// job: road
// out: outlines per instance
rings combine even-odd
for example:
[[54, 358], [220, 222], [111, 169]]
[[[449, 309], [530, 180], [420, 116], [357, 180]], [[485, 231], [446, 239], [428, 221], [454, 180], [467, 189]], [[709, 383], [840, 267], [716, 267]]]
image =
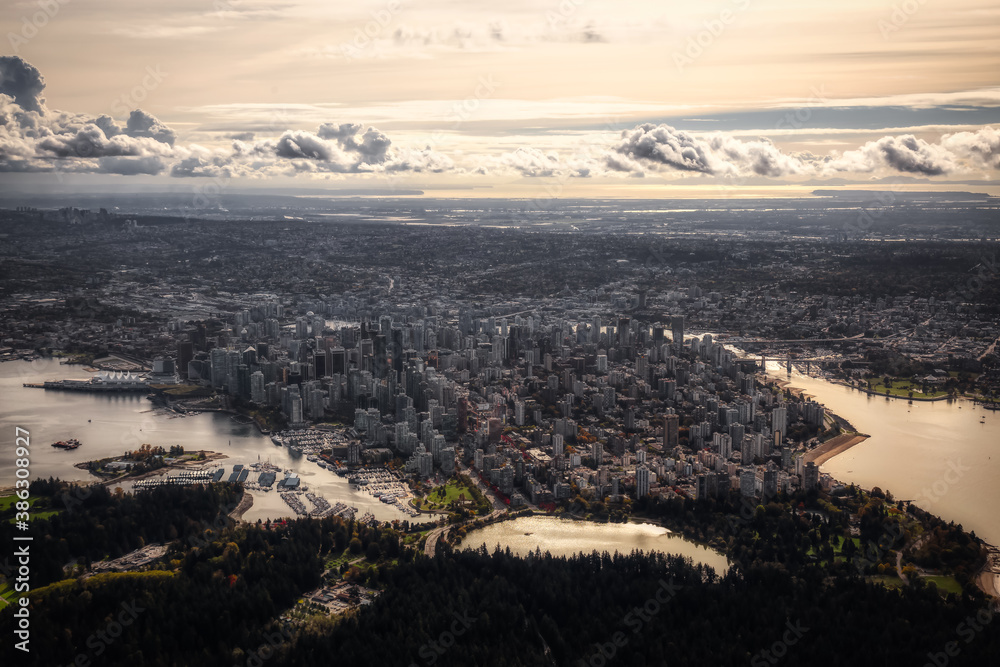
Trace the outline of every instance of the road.
[[[471, 523], [482, 517], [476, 517], [461, 523], [434, 528], [427, 534], [424, 551], [425, 555], [431, 557], [435, 557], [437, 544], [441, 536], [446, 530]], [[496, 510], [489, 514], [485, 519], [490, 520], [497, 518], [506, 512], [506, 508], [503, 510]]]
[[460, 461], [457, 464], [457, 470], [460, 474], [464, 474], [474, 482], [486, 498], [490, 500], [492, 505], [495, 510], [506, 510], [507, 506], [503, 501], [498, 498], [488, 486], [483, 483], [479, 476], [469, 469], [463, 467]]
[[[929, 535], [923, 535], [911, 544], [902, 548], [897, 551], [896, 565], [897, 575], [904, 583], [908, 583], [908, 578], [902, 573], [902, 559], [905, 551], [918, 550], [929, 537]], [[918, 574], [925, 574], [920, 570], [918, 569]]]

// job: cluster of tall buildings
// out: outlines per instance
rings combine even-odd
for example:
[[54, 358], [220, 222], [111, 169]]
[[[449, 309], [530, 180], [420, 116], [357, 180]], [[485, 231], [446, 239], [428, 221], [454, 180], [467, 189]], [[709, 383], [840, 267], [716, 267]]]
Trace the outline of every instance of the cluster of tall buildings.
[[461, 458], [498, 491], [516, 502], [552, 503], [578, 493], [600, 498], [657, 494], [714, 495], [738, 488], [743, 494], [760, 495], [805, 484], [805, 472], [789, 434], [823, 427], [825, 416], [822, 405], [790, 399], [758, 385], [753, 362], [742, 360], [710, 335], [688, 336], [682, 316], [669, 317], [669, 327], [624, 316], [605, 318], [532, 313], [501, 317], [466, 306], [448, 310], [415, 307], [384, 313], [356, 323], [334, 322], [309, 310], [297, 315], [278, 303], [269, 302], [238, 312], [231, 322], [184, 323], [188, 335], [177, 346], [186, 379], [207, 384], [233, 399], [279, 410], [291, 425], [337, 420], [351, 425], [356, 463], [364, 462], [369, 449], [390, 450], [407, 461], [407, 469], [424, 477], [452, 474]]

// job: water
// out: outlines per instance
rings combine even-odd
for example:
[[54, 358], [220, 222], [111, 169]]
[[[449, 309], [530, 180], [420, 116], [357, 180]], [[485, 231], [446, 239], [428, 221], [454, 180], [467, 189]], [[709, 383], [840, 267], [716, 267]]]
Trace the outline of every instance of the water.
[[[216, 451], [229, 456], [222, 464], [249, 463], [270, 458], [275, 465], [298, 472], [309, 488], [332, 502], [341, 501], [386, 520], [409, 518], [365, 493], [351, 489], [346, 480], [274, 445], [253, 426], [235, 423], [226, 413], [206, 413], [181, 417], [154, 408], [142, 394], [114, 395], [51, 391], [21, 387], [21, 383], [89, 376], [78, 366], [63, 366], [52, 360], [6, 362], [0, 365], [0, 471], [0, 488], [13, 486], [14, 431], [17, 426], [30, 430], [32, 445], [31, 470], [33, 477], [57, 477], [68, 480], [94, 480], [87, 473], [72, 466], [75, 462], [117, 455], [146, 443]], [[948, 520], [956, 521], [994, 545], [1000, 542], [1000, 413], [977, 408], [969, 401], [914, 402], [876, 397], [793, 371], [792, 382], [872, 438], [823, 464], [822, 469], [840, 480], [868, 488], [878, 486], [901, 499], [915, 499], [920, 506]], [[255, 494], [255, 504], [243, 518], [250, 520], [285, 517], [291, 513], [275, 492]], [[77, 437], [84, 445], [74, 452], [50, 448], [51, 442]], [[788, 379], [783, 370], [773, 376]]]
[[1000, 542], [1000, 411], [987, 411], [968, 400], [922, 402], [871, 396], [863, 392], [794, 371], [790, 377], [774, 363], [768, 362], [769, 375], [777, 379], [789, 380], [792, 387], [801, 388], [833, 412], [846, 419], [860, 432], [870, 435], [869, 439], [824, 463], [821, 470], [844, 482], [854, 483], [864, 488], [878, 487], [891, 492], [896, 499], [914, 500], [917, 505], [949, 521], [954, 521], [994, 545]]
[[570, 556], [578, 553], [605, 552], [631, 553], [635, 548], [645, 552], [655, 551], [683, 556], [712, 567], [720, 576], [729, 568], [727, 558], [718, 552], [690, 541], [659, 526], [645, 523], [616, 524], [575, 521], [546, 516], [532, 516], [497, 523], [469, 532], [460, 544], [460, 548], [477, 548], [485, 544], [490, 552], [498, 545], [510, 548], [513, 553], [524, 556], [538, 549], [556, 556]]
[[[147, 443], [156, 446], [183, 445], [187, 451], [204, 450], [219, 452], [229, 457], [210, 467], [226, 467], [226, 478], [234, 464], [269, 460], [282, 469], [297, 472], [310, 491], [324, 497], [332, 503], [339, 501], [358, 508], [359, 516], [369, 510], [379, 520], [414, 520], [401, 512], [366, 493], [351, 488], [347, 480], [282, 447], [277, 447], [253, 425], [239, 424], [226, 413], [208, 412], [182, 416], [155, 407], [143, 394], [110, 394], [58, 391], [21, 387], [24, 382], [37, 383], [48, 379], [85, 378], [90, 375], [79, 366], [63, 366], [52, 360], [41, 359], [34, 362], [14, 361], [0, 364], [0, 470], [0, 488], [14, 487], [13, 452], [16, 427], [28, 429], [31, 442], [31, 476], [76, 481], [98, 481], [87, 472], [74, 467], [74, 463], [119, 455]], [[252, 521], [294, 516], [290, 509], [274, 490], [254, 493], [254, 504], [243, 518]], [[83, 443], [80, 449], [69, 451], [52, 448], [50, 443], [75, 437]]]

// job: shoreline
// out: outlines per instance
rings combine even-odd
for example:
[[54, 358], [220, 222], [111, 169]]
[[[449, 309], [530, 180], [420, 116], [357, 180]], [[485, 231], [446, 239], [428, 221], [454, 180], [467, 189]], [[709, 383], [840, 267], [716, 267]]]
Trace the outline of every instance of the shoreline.
[[870, 436], [859, 433], [845, 433], [834, 437], [819, 445], [806, 453], [803, 458], [805, 462], [813, 462], [819, 467], [829, 460], [845, 452], [851, 448], [867, 440]]
[[208, 450], [199, 450], [191, 453], [202, 453], [206, 455], [205, 459], [198, 461], [188, 460], [167, 464], [159, 468], [136, 475], [128, 474], [108, 480], [89, 472], [86, 466], [87, 462], [79, 462], [73, 467], [86, 471], [93, 477], [97, 478], [95, 482], [108, 486], [121, 482], [133, 482], [163, 475], [172, 471], [183, 470], [195, 467], [199, 467], [229, 458], [227, 454]]
[[1000, 576], [988, 570], [985, 570], [980, 572], [976, 578], [976, 582], [979, 588], [987, 595], [1000, 599], [1000, 582], [998, 582]]
[[[806, 461], [812, 460], [819, 466], [866, 440], [872, 436], [857, 433], [836, 436], [805, 454]], [[975, 583], [986, 595], [995, 599], [1000, 599], [1000, 574], [992, 571], [989, 558], [986, 564], [974, 577]], [[762, 374], [784, 390], [786, 389], [801, 396], [815, 397], [802, 388], [792, 386], [792, 380], [772, 376], [765, 370]], [[846, 388], [857, 390], [876, 396], [880, 395], [864, 390], [860, 390], [845, 383], [821, 377], [817, 379]], [[1000, 553], [1000, 549], [981, 538], [977, 538], [992, 553]], [[940, 397], [931, 399], [912, 399], [926, 402], [944, 400], [951, 397]], [[841, 416], [835, 414], [835, 418], [845, 421]], [[889, 398], [902, 398], [890, 396]]]
[[932, 397], [902, 396], [894, 394], [889, 394], [881, 393], [865, 388], [858, 387], [850, 384], [843, 380], [821, 378], [833, 384], [835, 384], [873, 396], [878, 397], [911, 401], [932, 402], [947, 400], [958, 397], [947, 395]]
[[245, 488], [243, 490], [243, 495], [238, 505], [228, 516], [237, 523], [242, 522], [242, 517], [254, 505], [254, 496], [250, 491]]

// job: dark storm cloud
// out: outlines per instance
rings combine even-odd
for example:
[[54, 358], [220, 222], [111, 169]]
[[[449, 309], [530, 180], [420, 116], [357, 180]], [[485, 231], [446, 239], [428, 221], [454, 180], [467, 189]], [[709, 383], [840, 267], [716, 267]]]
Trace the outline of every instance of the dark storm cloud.
[[45, 86], [44, 79], [38, 70], [18, 56], [0, 56], [0, 94], [9, 95], [23, 110], [41, 112], [45, 101], [40, 96]]
[[131, 137], [148, 137], [160, 142], [173, 146], [176, 139], [176, 133], [150, 114], [140, 109], [131, 110], [124, 133]]
[[103, 157], [98, 160], [99, 172], [104, 173], [127, 175], [136, 175], [140, 174], [153, 175], [161, 173], [166, 167], [165, 163], [158, 157], [152, 156], [144, 157]]

